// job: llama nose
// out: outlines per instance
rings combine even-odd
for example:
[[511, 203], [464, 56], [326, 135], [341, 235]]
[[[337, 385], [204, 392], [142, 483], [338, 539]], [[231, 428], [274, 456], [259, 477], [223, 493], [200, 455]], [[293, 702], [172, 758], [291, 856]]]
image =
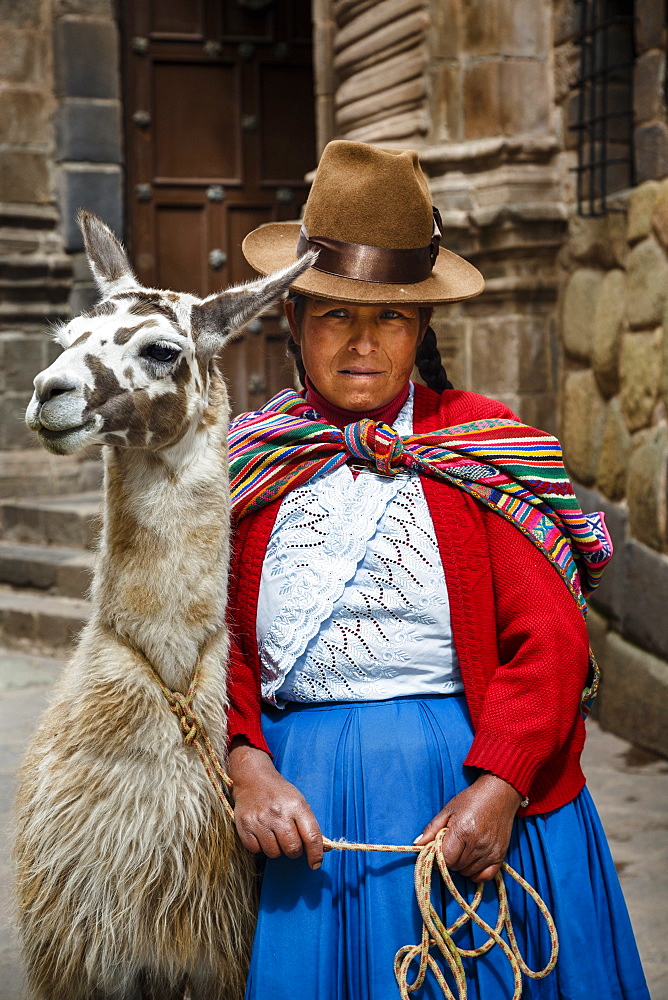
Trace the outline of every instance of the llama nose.
[[76, 390], [78, 386], [77, 382], [71, 377], [64, 373], [59, 373], [46, 378], [39, 376], [34, 380], [35, 394], [40, 404], [43, 404], [55, 397]]

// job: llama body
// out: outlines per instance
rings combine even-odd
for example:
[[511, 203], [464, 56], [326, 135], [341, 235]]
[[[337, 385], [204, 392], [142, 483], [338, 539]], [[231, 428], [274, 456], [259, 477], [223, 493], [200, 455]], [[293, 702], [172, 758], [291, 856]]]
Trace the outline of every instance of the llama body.
[[193, 1000], [229, 1000], [242, 996], [254, 921], [252, 868], [193, 748], [184, 745], [180, 727], [152, 673], [152, 667], [168, 687], [185, 693], [198, 663], [200, 672], [194, 707], [222, 758], [225, 744], [227, 634], [224, 621], [229, 545], [229, 500], [226, 474], [227, 392], [215, 364], [215, 353], [228, 338], [279, 295], [311, 261], [305, 258], [286, 272], [203, 300], [139, 287], [118, 242], [98, 220], [84, 215], [82, 226], [92, 267], [105, 298], [90, 315], [73, 320], [60, 334], [65, 353], [38, 378], [26, 419], [50, 450], [68, 454], [93, 441], [106, 443], [103, 526], [92, 590], [92, 614], [31, 744], [20, 775], [16, 849], [21, 936], [32, 995], [41, 1000], [177, 1000], [187, 988]]

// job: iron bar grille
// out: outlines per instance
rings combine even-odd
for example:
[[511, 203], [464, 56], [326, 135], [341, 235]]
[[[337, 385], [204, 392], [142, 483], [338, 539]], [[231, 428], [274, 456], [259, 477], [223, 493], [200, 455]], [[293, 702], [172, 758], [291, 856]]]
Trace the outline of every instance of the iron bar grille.
[[635, 56], [633, 0], [575, 0], [579, 21], [579, 29], [575, 40], [580, 52], [579, 77], [571, 87], [575, 92], [575, 121], [569, 127], [577, 133], [578, 166], [573, 168], [577, 178], [578, 214], [589, 216], [603, 215], [608, 211], [607, 194], [634, 186], [633, 123], [633, 69]]

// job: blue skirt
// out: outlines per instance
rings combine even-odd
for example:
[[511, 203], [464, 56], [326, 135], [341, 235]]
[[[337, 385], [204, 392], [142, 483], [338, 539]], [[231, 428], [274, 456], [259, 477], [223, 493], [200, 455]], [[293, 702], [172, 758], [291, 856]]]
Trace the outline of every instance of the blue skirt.
[[[305, 794], [326, 836], [360, 842], [409, 845], [447, 801], [476, 777], [462, 765], [473, 738], [470, 720], [463, 696], [433, 696], [358, 703], [292, 704], [283, 711], [266, 709], [262, 726], [279, 771]], [[246, 996], [248, 1000], [390, 1000], [400, 997], [393, 970], [394, 954], [401, 946], [420, 942], [421, 922], [413, 887], [414, 856], [330, 851], [319, 871], [310, 871], [304, 858], [267, 860], [263, 880], [259, 913]], [[556, 969], [543, 980], [524, 979], [524, 1000], [649, 1000], [628, 914], [600, 821], [586, 787], [574, 801], [549, 814], [515, 820], [507, 861], [537, 889], [555, 918], [561, 946]], [[506, 876], [511, 915], [521, 951], [531, 969], [542, 969], [550, 954], [549, 935], [535, 904]], [[511, 966], [496, 946], [484, 957], [465, 960], [470, 1000], [505, 1000], [513, 995]], [[449, 926], [461, 912], [453, 900], [438, 887], [433, 902]], [[487, 885], [479, 913], [494, 926], [498, 902], [493, 884]], [[454, 938], [460, 947], [477, 946], [486, 935], [469, 924]], [[443, 998], [429, 973], [415, 1000]], [[455, 876], [460, 891], [471, 900], [475, 888], [470, 880]]]

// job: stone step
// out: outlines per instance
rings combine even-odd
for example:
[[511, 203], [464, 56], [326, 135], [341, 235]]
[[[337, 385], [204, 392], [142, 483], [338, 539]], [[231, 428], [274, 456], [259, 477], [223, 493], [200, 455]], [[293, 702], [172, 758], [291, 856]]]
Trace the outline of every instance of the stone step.
[[19, 649], [35, 654], [55, 655], [61, 657], [73, 646], [76, 635], [84, 625], [90, 610], [88, 602], [69, 597], [55, 596], [29, 590], [16, 590], [5, 585], [0, 585], [0, 642], [10, 649]]
[[0, 646], [0, 692], [11, 691], [24, 688], [37, 686], [42, 687], [51, 685], [58, 677], [65, 661], [60, 658], [42, 656]]
[[18, 587], [35, 588], [39, 590], [47, 590], [56, 595], [84, 599], [91, 581], [94, 559], [93, 553], [69, 548], [0, 541], [0, 583]]
[[102, 464], [99, 458], [99, 448], [89, 448], [82, 455], [68, 456], [55, 456], [36, 445], [36, 447], [11, 451], [0, 451], [0, 498], [51, 497], [100, 489], [102, 477]]
[[92, 549], [100, 524], [99, 512], [100, 500], [99, 493], [88, 492], [53, 498], [7, 499], [0, 501], [0, 538], [6, 541], [42, 545]]

